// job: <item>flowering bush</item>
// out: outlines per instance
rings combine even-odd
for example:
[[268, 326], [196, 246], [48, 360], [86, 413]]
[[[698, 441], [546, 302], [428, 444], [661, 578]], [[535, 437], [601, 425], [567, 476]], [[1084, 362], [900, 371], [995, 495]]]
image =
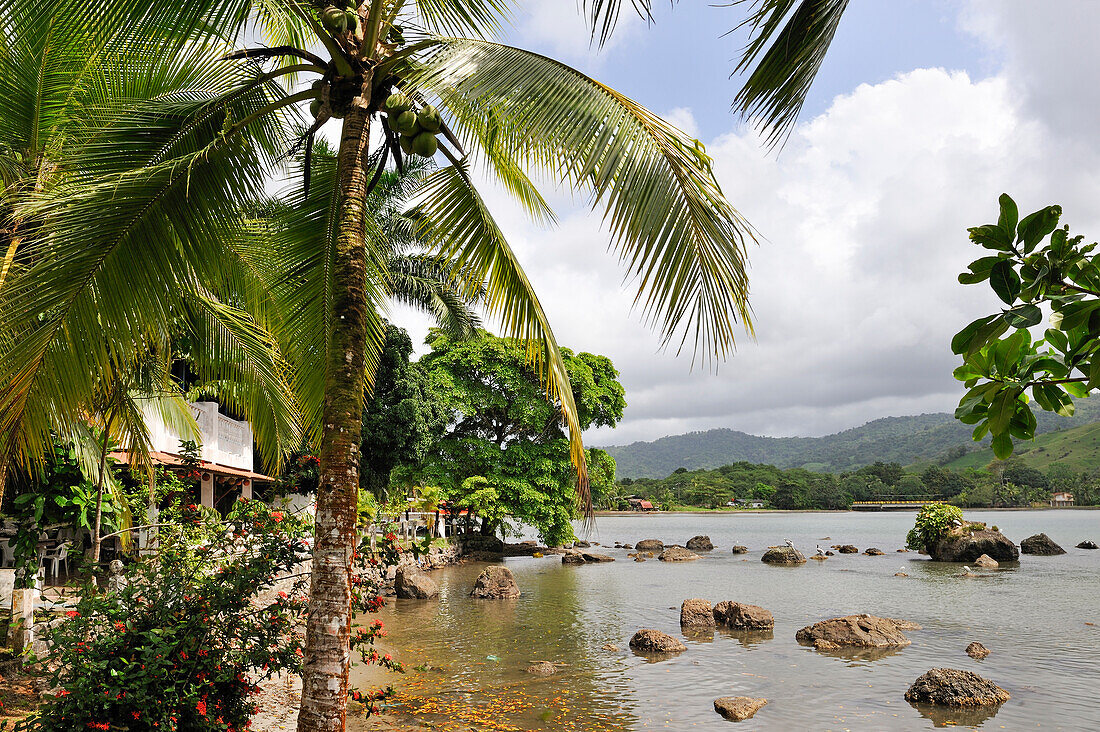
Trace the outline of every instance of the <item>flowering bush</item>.
[[[38, 661], [60, 692], [31, 717], [16, 724], [15, 730], [67, 731], [93, 729], [162, 730], [186, 732], [231, 732], [248, 728], [255, 707], [250, 700], [259, 682], [279, 672], [300, 670], [302, 649], [297, 624], [305, 609], [304, 579], [289, 574], [307, 554], [302, 523], [274, 513], [259, 501], [239, 501], [224, 522], [185, 505], [180, 512], [181, 529], [161, 530], [159, 553], [133, 562], [105, 595], [89, 583], [77, 605], [44, 635], [49, 652]], [[281, 577], [286, 589], [275, 591]]]

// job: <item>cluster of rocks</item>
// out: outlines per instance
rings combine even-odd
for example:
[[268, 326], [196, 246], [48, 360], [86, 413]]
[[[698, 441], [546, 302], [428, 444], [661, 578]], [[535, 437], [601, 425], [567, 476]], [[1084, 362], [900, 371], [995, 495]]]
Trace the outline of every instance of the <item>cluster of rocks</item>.
[[759, 606], [731, 601], [722, 601], [712, 607], [707, 599], [693, 598], [683, 602], [681, 606], [680, 623], [682, 628], [697, 629], [713, 628], [720, 625], [735, 630], [770, 630], [774, 628], [774, 618], [771, 612]]
[[581, 551], [574, 549], [569, 549], [564, 552], [561, 560], [563, 564], [569, 564], [576, 565], [596, 563], [605, 563], [616, 561], [611, 556], [588, 551]]

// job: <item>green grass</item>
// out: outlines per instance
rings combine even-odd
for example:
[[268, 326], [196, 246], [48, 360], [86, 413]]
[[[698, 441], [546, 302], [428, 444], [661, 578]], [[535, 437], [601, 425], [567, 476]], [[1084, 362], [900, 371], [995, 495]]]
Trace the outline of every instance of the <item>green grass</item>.
[[[1072, 469], [1079, 471], [1100, 469], [1100, 423], [1095, 423], [1069, 429], [1041, 434], [1034, 441], [1017, 443], [1016, 454], [1029, 466], [1042, 470], [1054, 463], [1061, 463]], [[948, 463], [945, 467], [957, 470], [969, 468], [983, 468], [995, 459], [990, 448], [984, 448]]]

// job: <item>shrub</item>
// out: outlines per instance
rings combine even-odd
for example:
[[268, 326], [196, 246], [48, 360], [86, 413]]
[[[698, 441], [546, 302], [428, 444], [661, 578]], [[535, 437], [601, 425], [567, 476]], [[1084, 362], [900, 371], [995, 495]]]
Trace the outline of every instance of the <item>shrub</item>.
[[962, 521], [962, 510], [956, 506], [943, 503], [936, 503], [923, 506], [917, 514], [914, 528], [907, 533], [907, 545], [910, 549], [921, 551], [931, 546], [944, 537], [950, 532], [956, 521]]

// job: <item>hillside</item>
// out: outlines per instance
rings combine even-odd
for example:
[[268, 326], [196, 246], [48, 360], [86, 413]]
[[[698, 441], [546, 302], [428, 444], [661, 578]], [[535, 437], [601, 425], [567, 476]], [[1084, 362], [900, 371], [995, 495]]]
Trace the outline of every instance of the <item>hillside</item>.
[[[1054, 463], [1060, 463], [1076, 471], [1092, 471], [1100, 469], [1100, 422], [1038, 435], [1034, 442], [1020, 444], [1016, 453], [1026, 465], [1037, 469], [1044, 470]], [[988, 448], [978, 452], [970, 453], [945, 464], [948, 468], [959, 470], [967, 468], [983, 468], [994, 458]]]
[[[904, 464], [927, 463], [981, 467], [993, 459], [987, 441], [980, 446], [971, 440], [971, 427], [961, 424], [946, 412], [911, 416], [881, 418], [849, 430], [817, 438], [798, 437], [778, 438], [756, 436], [728, 429], [718, 429], [666, 437], [650, 442], [636, 442], [629, 445], [603, 447], [616, 459], [618, 478], [663, 478], [679, 468], [709, 469], [742, 461], [774, 465], [781, 468], [799, 467], [824, 472], [846, 472], [879, 461]], [[1100, 400], [1078, 400], [1076, 416], [1067, 419], [1045, 412], [1036, 412], [1039, 434], [1090, 426], [1100, 421]], [[1029, 461], [1064, 452], [1076, 443], [1059, 439], [1048, 446], [1041, 442], [1046, 452], [1031, 457]], [[1096, 458], [1100, 466], [1100, 431], [1096, 431]], [[1059, 460], [1066, 462], [1065, 458], [1053, 457], [1046, 464]]]

